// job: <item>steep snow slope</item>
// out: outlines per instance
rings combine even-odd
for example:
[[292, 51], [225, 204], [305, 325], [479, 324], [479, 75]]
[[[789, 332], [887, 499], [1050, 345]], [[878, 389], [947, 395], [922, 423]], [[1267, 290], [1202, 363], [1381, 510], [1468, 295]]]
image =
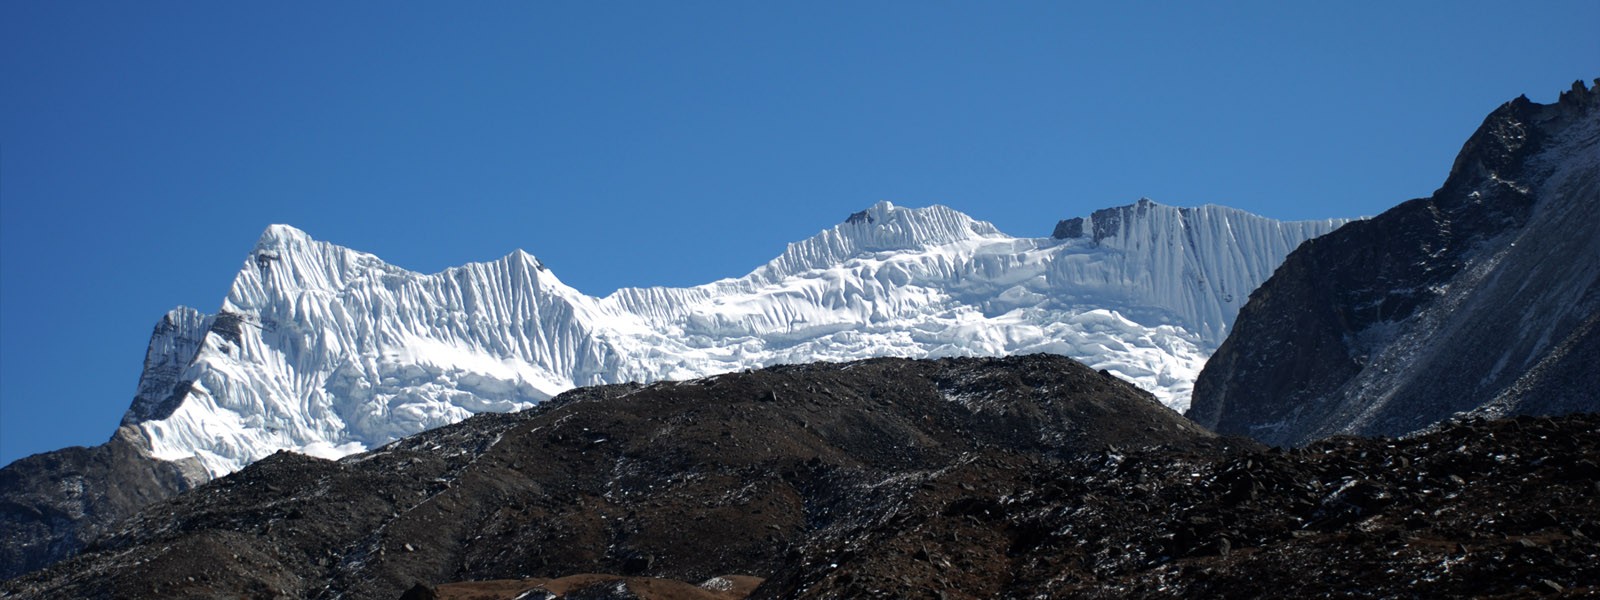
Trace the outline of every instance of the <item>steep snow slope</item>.
[[289, 226], [270, 226], [246, 260], [219, 314], [210, 317], [183, 308], [167, 316], [153, 338], [138, 396], [124, 421], [142, 428], [156, 457], [172, 461], [196, 457], [213, 476], [228, 473], [281, 448], [334, 458], [480, 413], [525, 408], [574, 386], [695, 377], [780, 363], [886, 356], [929, 357], [1050, 352], [1064, 354], [1134, 382], [1174, 409], [1186, 408], [1192, 380], [1226, 334], [1244, 297], [1300, 242], [1332, 230], [1340, 221], [1282, 223], [1223, 207], [1174, 208], [1145, 201], [1062, 222], [1052, 238], [1014, 238], [942, 205], [913, 210], [880, 203], [809, 239], [790, 245], [784, 254], [745, 276], [695, 287], [622, 289], [605, 298], [588, 297], [563, 284], [533, 256], [519, 251], [493, 262], [472, 264], [429, 275], [408, 272], [364, 253], [320, 242]]

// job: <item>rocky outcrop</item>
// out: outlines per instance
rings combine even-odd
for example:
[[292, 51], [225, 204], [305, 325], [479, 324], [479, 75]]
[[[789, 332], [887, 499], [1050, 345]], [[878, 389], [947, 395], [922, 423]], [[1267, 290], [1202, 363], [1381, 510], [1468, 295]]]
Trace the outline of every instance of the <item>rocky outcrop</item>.
[[73, 447], [26, 457], [0, 469], [0, 579], [10, 578], [71, 556], [108, 531], [112, 526], [150, 504], [175, 495], [204, 480], [199, 466], [157, 460], [148, 454], [136, 428], [122, 427], [109, 442], [93, 447]]
[[1234, 329], [1198, 377], [1188, 416], [1218, 432], [1249, 435], [1267, 443], [1297, 445], [1334, 434], [1393, 435], [1417, 431], [1460, 412], [1477, 411], [1492, 415], [1551, 414], [1600, 409], [1600, 370], [1594, 368], [1596, 318], [1600, 313], [1600, 94], [1579, 82], [1555, 104], [1539, 105], [1522, 96], [1494, 111], [1462, 149], [1445, 184], [1430, 197], [1406, 202], [1370, 220], [1354, 222], [1298, 248], [1242, 308]]
[[210, 316], [188, 307], [180, 307], [167, 313], [157, 324], [152, 333], [134, 400], [121, 421], [124, 426], [136, 425], [142, 421], [163, 419], [170, 415], [190, 392], [193, 381], [184, 378], [186, 370], [202, 348], [207, 331], [214, 331], [226, 336], [229, 331], [238, 338], [239, 317], [227, 313]]
[[184, 370], [194, 358], [208, 329], [212, 328], [214, 319], [192, 309], [181, 307], [166, 314], [153, 329], [135, 397], [120, 426], [108, 442], [94, 447], [72, 447], [26, 457], [0, 468], [0, 579], [13, 577], [72, 556], [122, 520], [155, 501], [164, 500], [211, 478], [195, 460], [165, 461], [152, 456], [150, 441], [136, 423], [168, 415], [187, 393], [192, 382], [183, 379]]

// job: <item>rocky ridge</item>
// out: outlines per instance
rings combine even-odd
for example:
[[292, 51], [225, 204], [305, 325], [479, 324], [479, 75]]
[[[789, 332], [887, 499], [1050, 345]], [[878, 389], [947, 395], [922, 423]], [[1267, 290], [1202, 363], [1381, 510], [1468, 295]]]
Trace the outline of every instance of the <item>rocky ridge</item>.
[[770, 573], [787, 559], [786, 551], [807, 536], [879, 517], [860, 508], [881, 505], [954, 467], [993, 456], [1066, 457], [1110, 444], [1198, 445], [1212, 437], [1135, 387], [1059, 356], [1033, 355], [1003, 359], [873, 360], [849, 363], [784, 366], [693, 381], [586, 387], [523, 413], [483, 415], [335, 462], [284, 452], [144, 511], [73, 559], [0, 586], [17, 597], [217, 597], [393, 598], [416, 583], [610, 573], [657, 576], [697, 582], [721, 575]]
[[1336, 438], [1289, 451], [1209, 435], [1125, 383], [1059, 357], [1039, 355], [1001, 359], [875, 360], [773, 368], [688, 382], [584, 388], [525, 413], [483, 415], [336, 462], [283, 452], [145, 511], [77, 558], [0, 585], [3, 597], [507, 598], [696, 598], [712, 591], [693, 582], [742, 581], [753, 598], [907, 598], [1295, 596], [1505, 596], [1600, 593], [1600, 415], [1458, 421], [1409, 440]]
[[150, 504], [190, 489], [204, 478], [180, 464], [151, 458], [137, 428], [122, 427], [109, 442], [93, 447], [75, 447], [23, 458], [0, 470], [0, 534], [6, 542], [0, 545], [0, 564], [9, 565], [8, 572], [0, 572], [0, 579], [37, 568], [81, 551], [87, 544], [111, 531], [118, 522]]
[[1496, 109], [1465, 144], [1444, 185], [1430, 197], [1408, 201], [1376, 217], [1349, 224], [1299, 247], [1249, 299], [1232, 332], [1199, 375], [1188, 416], [1221, 433], [1248, 435], [1269, 443], [1299, 445], [1334, 434], [1397, 435], [1417, 431], [1465, 411], [1490, 416], [1600, 410], [1600, 263], [1600, 93], [1578, 82], [1554, 104], [1542, 105], [1521, 97]]

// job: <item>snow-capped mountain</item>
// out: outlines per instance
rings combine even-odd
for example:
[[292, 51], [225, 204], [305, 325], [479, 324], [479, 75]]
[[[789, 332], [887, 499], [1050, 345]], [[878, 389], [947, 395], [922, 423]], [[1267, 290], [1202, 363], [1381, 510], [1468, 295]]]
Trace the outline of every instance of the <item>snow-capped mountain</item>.
[[1189, 417], [1222, 433], [1250, 435], [1273, 444], [1302, 444], [1334, 434], [1399, 435], [1427, 428], [1462, 411], [1492, 416], [1600, 410], [1600, 82], [1592, 90], [1579, 81], [1554, 104], [1540, 105], [1521, 97], [1496, 109], [1464, 146], [1443, 186], [1429, 198], [1413, 200], [1299, 247], [1240, 313], [1238, 327], [1200, 375]]
[[775, 364], [883, 356], [926, 357], [1054, 352], [1134, 382], [1177, 411], [1187, 407], [1192, 381], [1228, 330], [1244, 298], [1301, 242], [1333, 230], [1342, 220], [1283, 223], [1224, 207], [1174, 208], [1145, 201], [1062, 222], [1051, 238], [1016, 238], [944, 206], [910, 209], [882, 202], [800, 243], [746, 276], [688, 288], [629, 288], [599, 299], [576, 292], [526, 252], [424, 275], [387, 264], [373, 255], [321, 242], [287, 225], [270, 226], [247, 257], [219, 313], [209, 316], [181, 307], [165, 317], [154, 333], [136, 398], [123, 423], [141, 431], [155, 457], [171, 461], [196, 460], [215, 478], [281, 449], [327, 457], [346, 455], [481, 412], [522, 409], [575, 386], [696, 377]]

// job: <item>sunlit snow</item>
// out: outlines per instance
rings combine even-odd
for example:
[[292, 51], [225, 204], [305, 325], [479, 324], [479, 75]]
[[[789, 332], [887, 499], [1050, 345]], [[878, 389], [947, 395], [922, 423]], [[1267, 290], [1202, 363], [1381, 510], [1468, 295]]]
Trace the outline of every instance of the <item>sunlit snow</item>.
[[1184, 210], [1143, 201], [1086, 218], [1083, 238], [1014, 238], [942, 205], [910, 210], [883, 202], [801, 243], [746, 276], [689, 288], [627, 288], [600, 299], [574, 291], [526, 252], [424, 276], [387, 264], [368, 254], [320, 242], [289, 226], [270, 226], [246, 260], [218, 317], [174, 310], [169, 333], [153, 338], [138, 398], [127, 419], [143, 429], [161, 459], [197, 457], [213, 476], [228, 473], [281, 448], [324, 457], [343, 456], [481, 412], [524, 409], [574, 386], [689, 378], [774, 364], [889, 356], [920, 357], [1060, 353], [1133, 382], [1176, 410], [1186, 409], [1193, 381], [1248, 296], [1299, 242], [1333, 230], [1341, 221], [1283, 223], [1214, 205]]

